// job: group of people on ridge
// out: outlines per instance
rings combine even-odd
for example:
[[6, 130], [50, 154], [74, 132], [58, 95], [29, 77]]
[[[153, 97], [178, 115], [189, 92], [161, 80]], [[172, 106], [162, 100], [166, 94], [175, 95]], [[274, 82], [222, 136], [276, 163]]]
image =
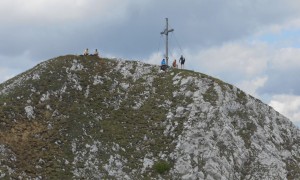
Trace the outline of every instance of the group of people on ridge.
[[[168, 67], [167, 63], [166, 65], [166, 61], [164, 58], [161, 63], [161, 70], [165, 71]], [[185, 68], [184, 67], [185, 59], [183, 56], [182, 54], [179, 60], [180, 65], [181, 63], [181, 69]], [[178, 66], [176, 60], [175, 58], [172, 64], [173, 69], [174, 68], [178, 68]]]
[[86, 56], [90, 56], [88, 55], [92, 56], [96, 56], [99, 57], [99, 53], [97, 49], [96, 48], [94, 54], [89, 54], [89, 50], [90, 49], [86, 48], [83, 55]]

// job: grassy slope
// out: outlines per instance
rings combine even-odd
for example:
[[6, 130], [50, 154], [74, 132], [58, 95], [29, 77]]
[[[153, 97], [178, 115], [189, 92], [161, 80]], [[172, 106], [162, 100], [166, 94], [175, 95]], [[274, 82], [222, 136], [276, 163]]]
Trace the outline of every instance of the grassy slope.
[[[7, 166], [15, 170], [11, 177], [25, 176], [30, 177], [50, 177], [54, 179], [71, 178], [76, 168], [83, 169], [84, 173], [78, 176], [87, 177], [94, 177], [92, 170], [84, 169], [86, 160], [91, 157], [100, 164], [107, 164], [112, 154], [118, 154], [126, 159], [123, 169], [124, 172], [133, 173], [132, 169], [142, 169], [143, 163], [139, 161], [149, 154], [162, 164], [173, 165], [172, 159], [160, 159], [160, 153], [167, 154], [172, 153], [175, 147], [174, 141], [182, 132], [186, 117], [176, 118], [172, 121], [178, 123], [174, 131], [175, 136], [163, 134], [168, 122], [165, 115], [169, 112], [176, 114], [177, 105], [185, 107], [193, 101], [182, 94], [174, 98], [172, 93], [180, 88], [178, 85], [173, 84], [173, 78], [178, 74], [183, 77], [190, 77], [207, 78], [212, 84], [216, 83], [222, 88], [232, 89], [232, 86], [212, 77], [190, 71], [174, 69], [165, 74], [157, 74], [157, 67], [148, 65], [152, 72], [153, 81], [152, 86], [148, 84], [145, 75], [135, 81], [131, 76], [125, 77], [120, 72], [114, 70], [119, 63], [114, 60], [105, 59], [94, 57], [86, 57], [69, 55], [56, 58], [40, 65], [0, 85], [0, 91], [20, 78], [26, 79], [7, 93], [0, 96], [0, 119], [0, 144], [5, 145], [10, 151], [4, 156], [2, 152], [0, 171], [8, 174]], [[245, 142], [246, 146], [250, 146], [251, 133], [256, 129], [248, 123], [247, 128], [239, 130], [239, 134]], [[213, 88], [209, 88], [203, 95], [203, 99], [215, 106], [218, 95]], [[159, 175], [158, 165], [151, 169], [146, 169], [145, 175], [156, 178], [160, 176], [168, 178], [165, 174]], [[28, 119], [24, 109], [27, 105], [34, 107], [35, 117]], [[103, 166], [99, 166], [97, 170], [104, 178], [112, 178]], [[86, 151], [87, 147], [96, 143], [101, 144], [96, 154], [90, 150]], [[245, 94], [239, 90], [236, 101], [245, 104]], [[85, 68], [79, 70], [71, 69], [74, 59]], [[138, 62], [127, 62], [132, 64], [132, 69], [128, 70], [133, 74], [137, 73]], [[236, 117], [244, 119], [247, 115], [242, 111], [232, 115], [233, 119]], [[95, 77], [99, 77], [103, 83], [94, 84]], [[139, 171], [132, 177], [144, 178]], [[195, 92], [197, 87], [190, 85], [188, 90]], [[128, 89], [122, 88], [122, 83], [129, 85]], [[39, 74], [39, 78], [31, 78], [35, 74]], [[133, 109], [141, 102], [140, 108]], [[72, 152], [76, 143], [76, 153]], [[76, 89], [79, 83], [81, 90]], [[167, 98], [170, 102], [166, 103]]]
[[[129, 171], [134, 168], [140, 168], [141, 164], [136, 162], [139, 158], [144, 157], [146, 152], [152, 152], [156, 158], [160, 152], [170, 153], [174, 147], [172, 143], [174, 137], [163, 136], [164, 127], [162, 124], [169, 109], [158, 107], [163, 104], [166, 97], [171, 97], [174, 87], [171, 80], [172, 76], [168, 74], [161, 76], [155, 76], [153, 87], [141, 86], [147, 81], [141, 78], [135, 82], [130, 78], [123, 78], [119, 72], [110, 70], [117, 65], [116, 61], [91, 57], [80, 57], [71, 55], [56, 58], [49, 63], [45, 72], [40, 65], [1, 85], [0, 89], [22, 76], [42, 71], [38, 80], [29, 79], [21, 85], [16, 87], [6, 95], [0, 95], [0, 104], [7, 104], [0, 107], [1, 128], [0, 143], [6, 145], [16, 157], [16, 161], [13, 165], [8, 161], [2, 162], [16, 169], [15, 177], [24, 172], [29, 176], [37, 175], [55, 177], [71, 177], [72, 163], [66, 165], [65, 161], [72, 162], [74, 158], [71, 143], [76, 138], [79, 142], [76, 149], [84, 148], [85, 144], [98, 140], [110, 148], [115, 143], [126, 149], [119, 154], [129, 160], [123, 171]], [[68, 78], [67, 69], [75, 58], [87, 69], [80, 71], [74, 71], [83, 91], [74, 90]], [[35, 118], [28, 120], [24, 112], [24, 107], [29, 105], [34, 106]], [[93, 76], [110, 77], [100, 85], [93, 85]], [[107, 162], [112, 152], [103, 152], [97, 154], [103, 162]], [[118, 87], [121, 82], [130, 83], [130, 91], [127, 92]], [[138, 111], [131, 108], [140, 100], [145, 101]], [[49, 100], [41, 101], [42, 94], [50, 94]], [[62, 96], [58, 93], [66, 85], [66, 92]], [[142, 92], [149, 91], [149, 96], [146, 100]], [[115, 81], [120, 82], [114, 89], [110, 89]], [[114, 109], [115, 102], [120, 103], [120, 108]], [[175, 132], [180, 133], [182, 125], [179, 125]], [[89, 88], [88, 99], [83, 93]], [[178, 103], [181, 99], [173, 98], [173, 103]], [[156, 93], [150, 92], [149, 88], [155, 88]], [[125, 101], [119, 101], [126, 97], [130, 97]], [[95, 120], [100, 116], [103, 120]], [[41, 168], [36, 168], [37, 164]], [[145, 136], [148, 140], [144, 141]]]

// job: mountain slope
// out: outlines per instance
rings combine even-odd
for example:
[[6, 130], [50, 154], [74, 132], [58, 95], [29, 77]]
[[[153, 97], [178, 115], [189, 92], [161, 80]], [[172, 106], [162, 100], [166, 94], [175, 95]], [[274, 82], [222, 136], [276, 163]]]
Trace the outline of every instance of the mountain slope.
[[185, 70], [172, 69], [166, 73], [160, 73], [159, 67], [134, 61], [127, 61], [68, 55], [52, 59], [42, 63], [30, 70], [0, 85], [0, 177], [50, 179], [76, 178], [93, 179], [297, 179], [300, 175], [300, 131], [287, 119], [270, 107], [233, 86], [206, 75]]

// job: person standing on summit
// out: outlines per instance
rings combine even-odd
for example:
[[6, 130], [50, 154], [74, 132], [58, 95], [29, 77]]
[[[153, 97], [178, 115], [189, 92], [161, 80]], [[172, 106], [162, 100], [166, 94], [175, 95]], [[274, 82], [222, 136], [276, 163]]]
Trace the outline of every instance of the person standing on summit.
[[88, 48], [86, 48], [83, 55], [86, 56], [90, 55], [89, 54], [89, 52]]
[[164, 58], [161, 62], [162, 67], [164, 65], [166, 65], [166, 62]]
[[99, 57], [99, 53], [97, 49], [95, 49], [95, 51], [94, 56], [95, 56]]
[[173, 68], [178, 68], [178, 66], [175, 58], [172, 64]]
[[161, 70], [166, 71], [167, 67], [168, 67], [166, 63], [166, 60], [164, 58], [161, 62]]
[[181, 55], [179, 62], [181, 65], [181, 69], [185, 68], [184, 67], [185, 59], [183, 56], [183, 55]]

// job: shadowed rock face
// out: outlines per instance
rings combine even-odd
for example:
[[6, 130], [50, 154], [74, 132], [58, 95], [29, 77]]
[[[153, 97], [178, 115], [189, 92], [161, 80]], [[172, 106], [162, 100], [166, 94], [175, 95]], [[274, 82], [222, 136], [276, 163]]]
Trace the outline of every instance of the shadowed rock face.
[[300, 141], [299, 130], [287, 119], [270, 107], [233, 86], [203, 74], [185, 70], [171, 69], [166, 73], [160, 73], [159, 67], [134, 61], [113, 60], [69, 55], [48, 60], [0, 85], [0, 177], [11, 178], [56, 179], [189, 179], [297, 179], [300, 175]]

